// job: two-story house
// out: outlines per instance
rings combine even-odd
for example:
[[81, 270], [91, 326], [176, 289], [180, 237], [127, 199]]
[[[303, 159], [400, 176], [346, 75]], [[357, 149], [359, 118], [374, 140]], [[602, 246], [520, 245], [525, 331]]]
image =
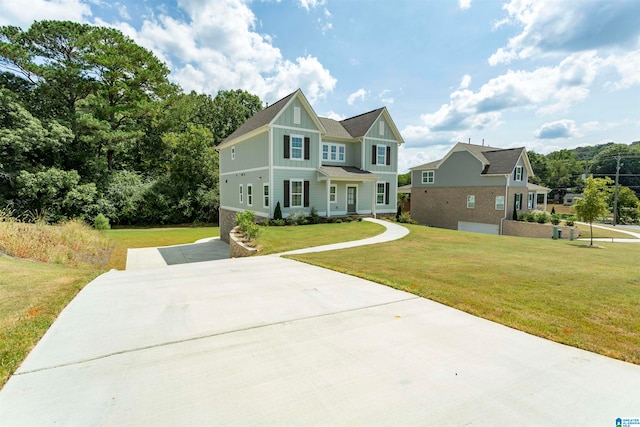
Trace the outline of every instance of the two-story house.
[[257, 217], [273, 218], [275, 206], [279, 201], [283, 217], [301, 211], [308, 215], [313, 207], [320, 217], [390, 214], [396, 212], [398, 146], [404, 141], [385, 107], [340, 121], [318, 117], [300, 89], [252, 116], [218, 146], [220, 168], [220, 208], [219, 217], [221, 238], [226, 241], [238, 211], [253, 210]]
[[544, 187], [530, 190], [527, 179], [534, 174], [525, 148], [504, 149], [461, 143], [457, 143], [446, 155], [443, 159], [412, 168], [411, 211], [412, 218], [422, 224], [443, 228], [498, 234], [502, 234], [502, 221], [513, 219], [514, 211], [521, 212], [536, 208], [537, 193], [546, 194]]

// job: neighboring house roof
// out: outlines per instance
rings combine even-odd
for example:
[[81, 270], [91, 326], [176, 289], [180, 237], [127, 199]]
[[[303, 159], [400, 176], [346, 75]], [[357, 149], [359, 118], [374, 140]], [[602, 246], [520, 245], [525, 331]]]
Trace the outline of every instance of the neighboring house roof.
[[438, 169], [442, 163], [450, 157], [454, 152], [467, 151], [475, 157], [482, 163], [483, 167], [482, 175], [507, 175], [512, 173], [521, 156], [530, 177], [534, 175], [531, 165], [526, 155], [526, 151], [523, 147], [507, 149], [498, 148], [486, 146], [481, 146], [459, 142], [450, 150], [444, 158], [411, 168], [410, 171], [433, 170]]
[[317, 171], [333, 180], [343, 180], [347, 179], [352, 180], [369, 180], [374, 181], [378, 179], [378, 176], [368, 171], [362, 170], [356, 167], [350, 166], [321, 166]]
[[540, 193], [548, 193], [552, 190], [551, 189], [540, 185], [529, 183], [527, 185], [529, 191]]
[[584, 196], [580, 193], [568, 193], [563, 196], [563, 199], [566, 199], [579, 197], [583, 197]]
[[411, 194], [412, 186], [412, 184], [408, 184], [403, 186], [398, 187], [397, 192], [400, 193]]

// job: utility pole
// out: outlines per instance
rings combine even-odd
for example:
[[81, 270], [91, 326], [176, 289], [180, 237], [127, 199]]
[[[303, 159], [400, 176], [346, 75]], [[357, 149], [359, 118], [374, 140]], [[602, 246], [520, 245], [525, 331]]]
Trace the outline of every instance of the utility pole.
[[618, 195], [618, 191], [619, 173], [621, 165], [621, 154], [618, 154], [616, 158], [617, 162], [616, 169], [615, 181], [614, 204], [613, 221], [613, 225], [614, 227], [617, 223], [617, 215]]

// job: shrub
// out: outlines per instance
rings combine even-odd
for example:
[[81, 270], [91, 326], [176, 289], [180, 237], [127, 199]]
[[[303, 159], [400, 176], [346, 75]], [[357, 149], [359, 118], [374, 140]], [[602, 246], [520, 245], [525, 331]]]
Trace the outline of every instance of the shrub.
[[566, 218], [565, 222], [567, 226], [574, 226], [575, 222], [575, 218], [574, 216], [570, 216]]
[[341, 223], [343, 222], [341, 218], [337, 218], [335, 221], [335, 223]]
[[106, 230], [111, 228], [110, 225], [109, 219], [101, 213], [94, 218], [94, 228], [97, 230]]
[[363, 218], [362, 217], [358, 217], [357, 220], [358, 222], [362, 222]]
[[525, 221], [526, 216], [524, 212], [518, 212], [516, 216], [515, 212], [514, 210], [514, 216], [515, 216], [514, 220], [521, 221]]
[[558, 215], [552, 214], [551, 217], [550, 222], [554, 225], [558, 225], [560, 222], [560, 217]]
[[317, 224], [320, 222], [320, 218], [315, 207], [312, 207], [309, 219], [309, 222], [313, 224]]
[[401, 223], [414, 224], [418, 224], [418, 222], [412, 219], [409, 213], [408, 212], [404, 212], [397, 218], [397, 222]]
[[284, 219], [274, 219], [271, 221], [271, 225], [278, 226], [284, 226], [286, 223]]
[[291, 225], [305, 225], [309, 223], [306, 216], [305, 212], [301, 210], [302, 211], [291, 212], [287, 218], [287, 223]]
[[345, 220], [345, 221], [350, 223], [351, 221], [352, 223], [353, 219], [351, 216], [347, 216]]
[[535, 214], [536, 223], [537, 222], [543, 224], [549, 221], [549, 215], [545, 212], [539, 212]]
[[280, 203], [278, 200], [274, 212], [274, 220], [281, 220], [283, 219], [282, 214]]
[[251, 211], [244, 211], [237, 214], [236, 217], [236, 223], [238, 227], [246, 242], [254, 242], [257, 238], [261, 231], [259, 227], [255, 222], [255, 213]]
[[537, 221], [537, 217], [535, 212], [533, 211], [528, 211], [524, 214], [526, 222], [535, 222]]

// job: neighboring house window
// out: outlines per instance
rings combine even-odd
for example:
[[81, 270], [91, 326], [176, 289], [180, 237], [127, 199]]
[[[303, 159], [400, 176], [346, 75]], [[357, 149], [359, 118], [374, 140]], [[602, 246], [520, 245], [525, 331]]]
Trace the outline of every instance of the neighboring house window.
[[294, 180], [284, 180], [284, 207], [309, 207], [310, 203], [310, 181]]
[[422, 183], [425, 184], [433, 184], [434, 182], [434, 171], [423, 171], [422, 174]]
[[231, 150], [231, 160], [235, 160], [235, 147], [232, 147]]
[[264, 208], [268, 208], [269, 206], [269, 184], [263, 184], [263, 206]]
[[284, 144], [283, 151], [285, 159], [308, 160], [310, 159], [310, 138], [297, 135], [284, 135]]
[[241, 183], [239, 186], [239, 203], [243, 204], [244, 200], [243, 186]]
[[323, 160], [331, 161], [344, 162], [345, 160], [345, 144], [323, 144], [322, 152], [322, 156]]
[[534, 207], [534, 198], [535, 194], [533, 193], [529, 193], [528, 196], [528, 205], [527, 203], [528, 209], [533, 209]]
[[523, 167], [521, 166], [517, 166], [515, 169], [514, 176], [514, 180], [517, 181], [522, 181], [523, 179]]
[[467, 198], [467, 208], [471, 209], [475, 208], [475, 195], [468, 195]]
[[495, 209], [498, 210], [504, 210], [504, 196], [496, 196], [495, 201]]
[[379, 135], [384, 135], [385, 131], [385, 123], [384, 121], [380, 121], [379, 124]]
[[517, 210], [521, 210], [522, 195], [520, 194], [515, 194], [515, 209]]
[[389, 191], [390, 187], [388, 182], [378, 182], [377, 184], [376, 199], [376, 204], [380, 205], [389, 204]]
[[247, 204], [248, 206], [252, 206], [253, 204], [253, 188], [252, 184], [247, 184]]
[[331, 203], [335, 203], [337, 199], [337, 186], [335, 185], [331, 185], [330, 188], [329, 195], [329, 199]]
[[301, 117], [300, 114], [300, 107], [294, 107], [294, 119], [293, 117], [294, 124], [300, 124]]

